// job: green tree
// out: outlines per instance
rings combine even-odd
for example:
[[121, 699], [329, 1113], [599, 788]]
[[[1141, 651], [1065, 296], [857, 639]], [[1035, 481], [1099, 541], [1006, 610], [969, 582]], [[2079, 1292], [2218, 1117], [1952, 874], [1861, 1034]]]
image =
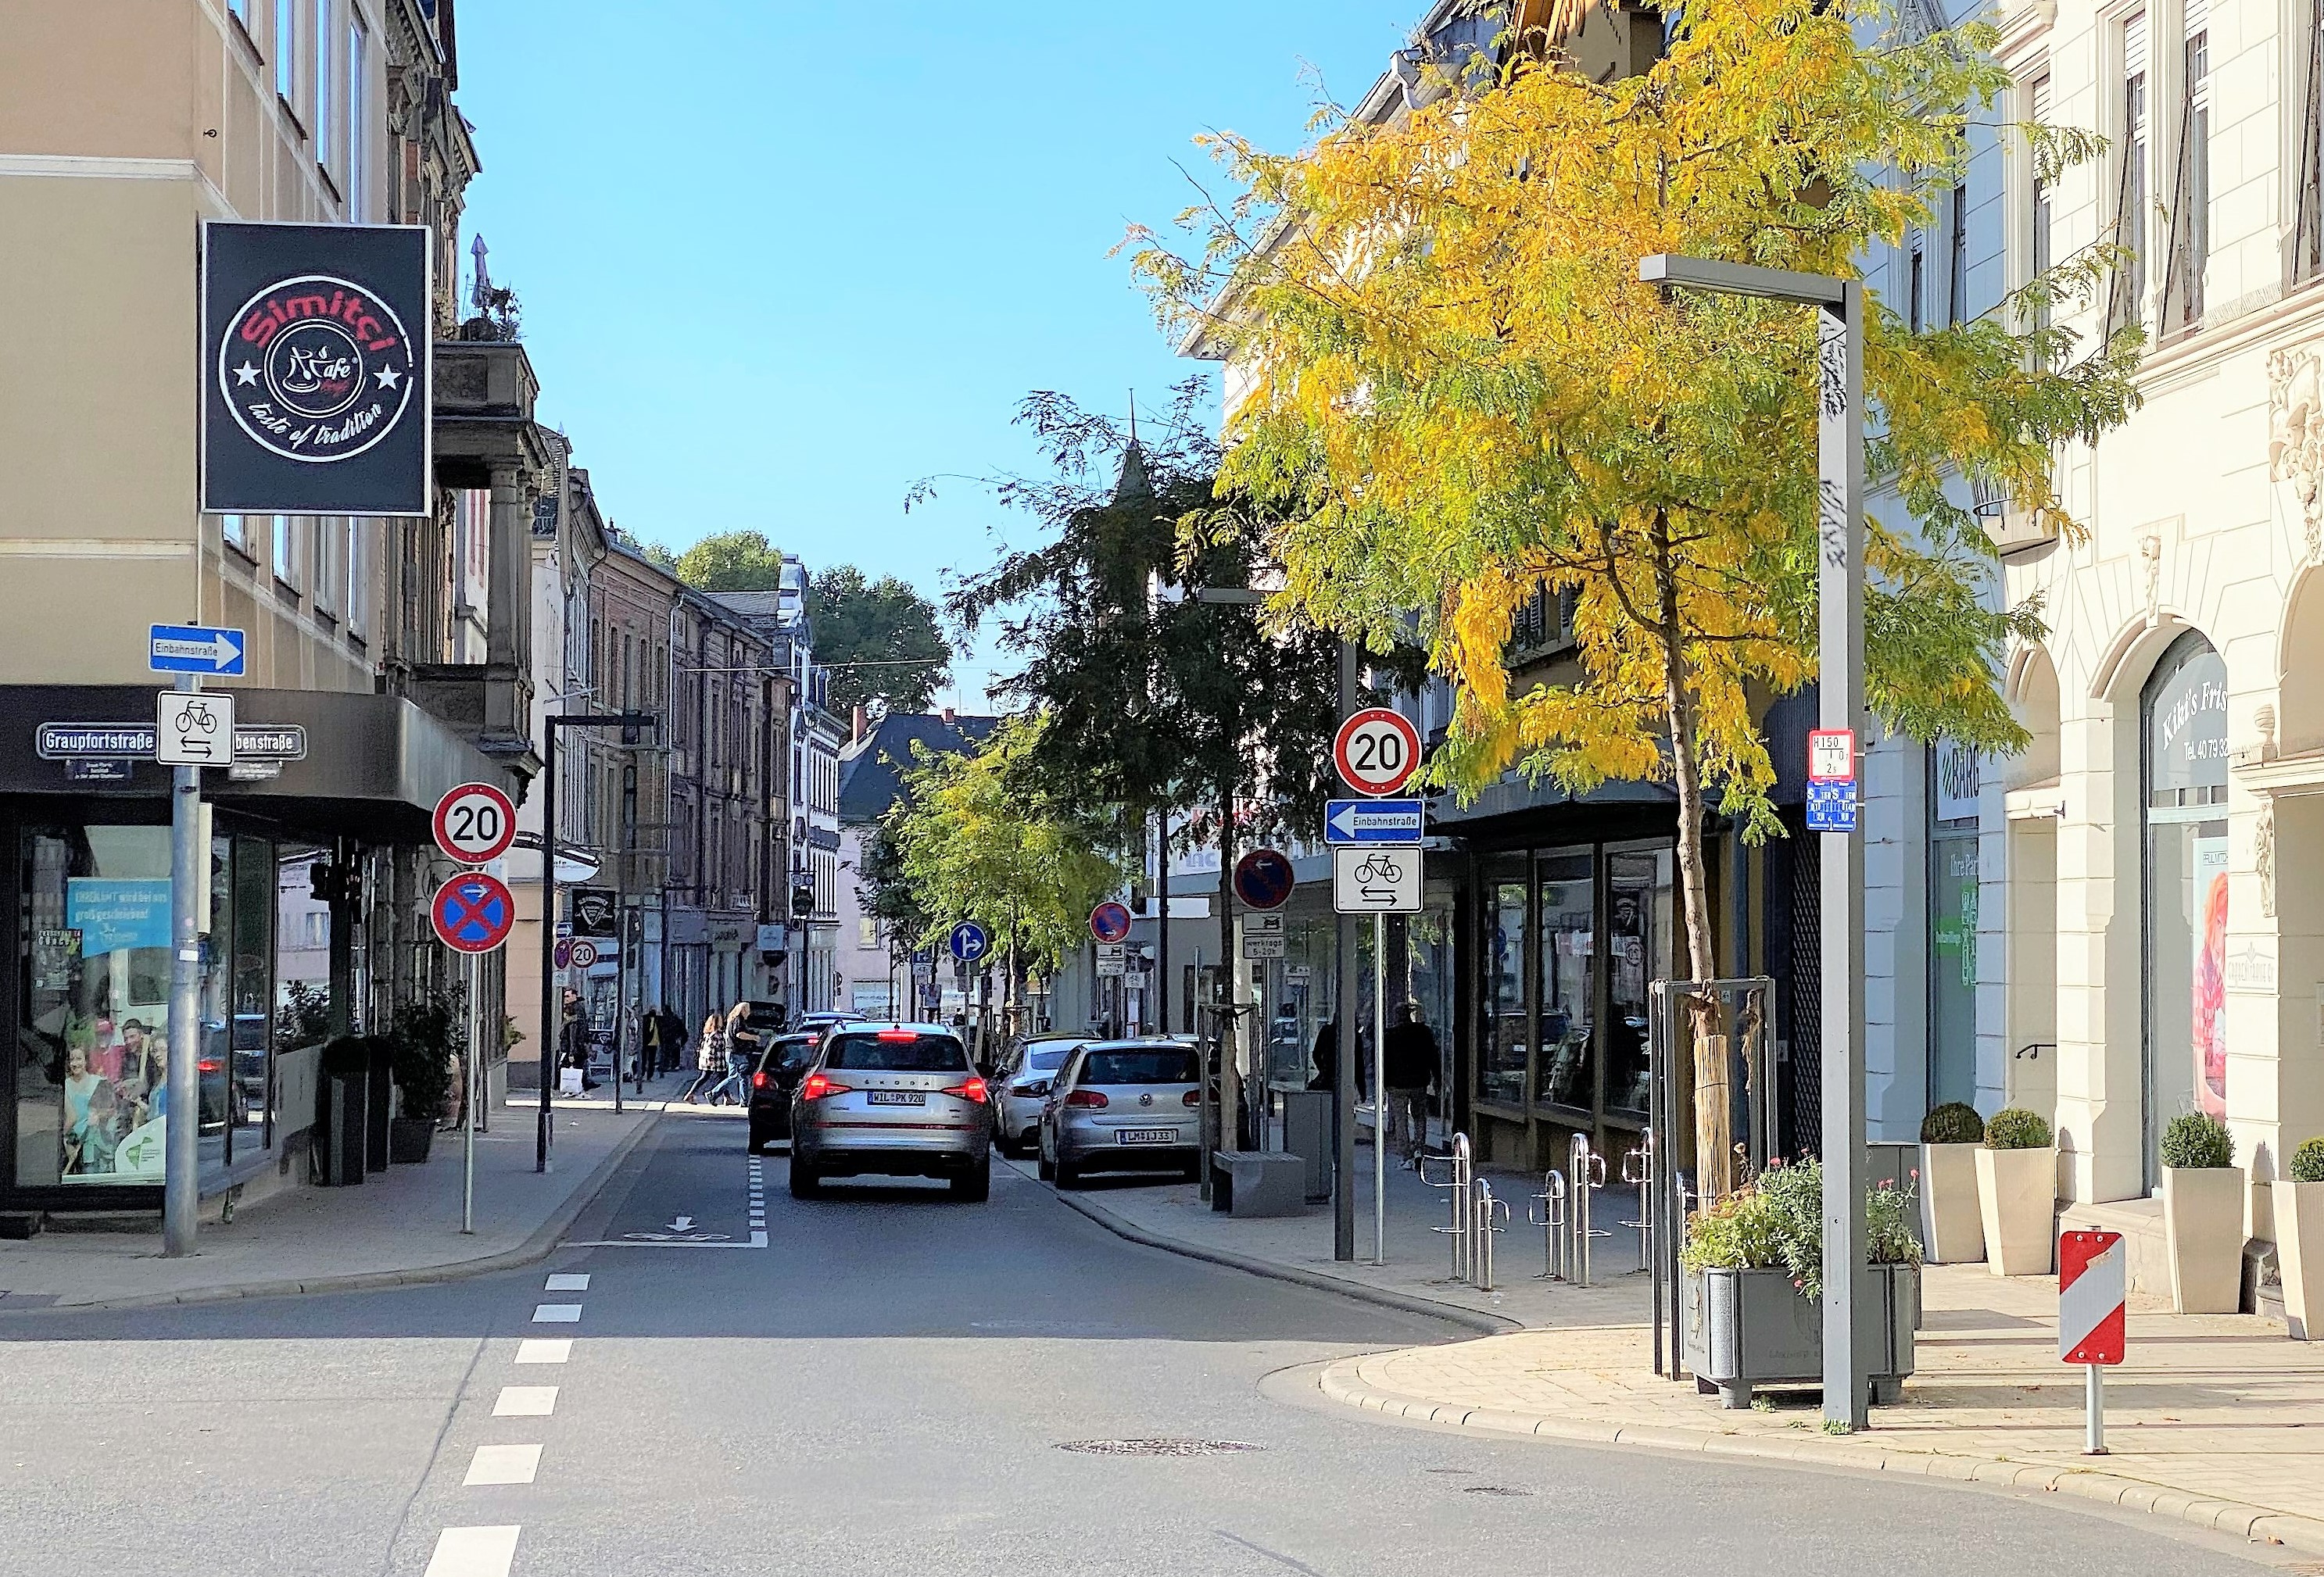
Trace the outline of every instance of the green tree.
[[951, 678], [951, 648], [940, 630], [936, 608], [902, 580], [889, 575], [871, 582], [854, 565], [838, 564], [811, 576], [807, 600], [816, 660], [832, 668], [831, 706], [844, 717], [862, 703], [876, 713], [923, 711]]
[[678, 558], [675, 572], [685, 583], [703, 591], [770, 591], [779, 589], [783, 556], [762, 531], [733, 531], [711, 535], [699, 540]]
[[[1702, 839], [1712, 803], [1759, 837], [1776, 830], [1757, 704], [1815, 677], [1817, 464], [1813, 313], [1782, 303], [1659, 294], [1637, 279], [1640, 256], [1670, 252], [1839, 276], [1932, 217], [1969, 162], [1971, 121], [2008, 86], [1983, 23], [1919, 38], [1890, 32], [1867, 0], [1731, 0], [1687, 8], [1665, 57], [1641, 75], [1600, 83], [1565, 68], [1554, 50], [1515, 50], [1497, 78], [1466, 80], [1390, 127], [1340, 124], [1311, 151], [1278, 157], [1230, 138], [1220, 144], [1246, 191], [1208, 219], [1205, 246], [1189, 258], [1145, 238], [1137, 264], [1178, 325], [1202, 325], [1251, 374], [1221, 479], [1279, 511], [1262, 540], [1286, 568], [1288, 609], [1381, 646], [1416, 615], [1435, 666], [1456, 683], [1459, 709], [1435, 774], [1471, 794], [1513, 765], [1582, 793], [1608, 779], [1663, 779], [1674, 785], [1688, 970], [1715, 976]], [[1910, 534], [1869, 522], [1868, 699], [1891, 726], [2008, 752], [2024, 742], [1993, 683], [2006, 645], [2040, 635], [2038, 609], [1987, 607], [1994, 545], [1947, 484], [1965, 475], [2076, 531], [2051, 485], [2053, 447], [2119, 424], [2135, 402], [2135, 335], [2086, 353], [2067, 322], [2107, 277], [2112, 249], [2099, 246], [2064, 263], [1982, 318], [1920, 331], [1877, 300], [1868, 308], [1866, 384], [1877, 413], [1867, 471], [1891, 482], [1914, 521]], [[1574, 595], [1581, 674], [1572, 682], [1513, 688], [1503, 657], [1517, 611], [1542, 591]], [[1697, 1151], [1709, 1192], [1727, 1184], [1726, 1059], [1697, 1033]], [[2093, 137], [2033, 131], [2043, 169], [2095, 151]]]

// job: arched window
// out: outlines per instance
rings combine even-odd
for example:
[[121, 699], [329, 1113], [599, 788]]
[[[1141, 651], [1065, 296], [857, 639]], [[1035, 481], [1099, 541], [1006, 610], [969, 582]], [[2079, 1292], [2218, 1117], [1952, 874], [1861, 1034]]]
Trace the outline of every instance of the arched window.
[[2225, 976], [2228, 899], [2227, 673], [2223, 660], [2200, 636], [2190, 632], [2168, 648], [2142, 696], [2142, 785], [2144, 808], [2144, 937], [2146, 985], [2144, 1088], [2147, 1184], [2159, 1184], [2158, 1136], [2172, 1117], [2194, 1109], [2226, 1114]]

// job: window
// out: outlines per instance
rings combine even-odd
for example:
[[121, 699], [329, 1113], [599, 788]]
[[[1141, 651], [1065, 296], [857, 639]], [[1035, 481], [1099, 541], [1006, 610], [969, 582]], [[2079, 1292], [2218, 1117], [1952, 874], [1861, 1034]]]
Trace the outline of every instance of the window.
[[273, 573], [278, 582], [294, 590], [301, 585], [301, 564], [294, 516], [279, 514], [272, 517]]
[[2144, 882], [2145, 967], [2144, 1064], [2145, 1179], [2150, 1187], [2161, 1182], [2157, 1154], [2163, 1125], [2185, 1110], [2226, 1114], [2226, 974], [2228, 967], [2229, 873], [2227, 673], [2223, 661], [2200, 636], [2190, 632], [2167, 651], [2142, 693], [2145, 840]]
[[859, 918], [858, 926], [859, 932], [858, 944], [859, 949], [864, 950], [875, 949], [881, 946], [879, 921], [876, 917], [866, 916]]
[[335, 611], [344, 585], [344, 519], [318, 518], [314, 520], [313, 602], [318, 612]]
[[296, 115], [298, 107], [296, 72], [296, 48], [298, 0], [276, 0], [274, 26], [275, 84], [279, 96]]
[[1949, 205], [1947, 312], [1949, 324], [1957, 325], [1968, 321], [1968, 296], [1966, 222], [1967, 206], [1965, 185], [1956, 184], [1950, 190]]
[[227, 545], [246, 555], [250, 552], [247, 518], [244, 514], [231, 513], [219, 516], [222, 540]]
[[331, 50], [332, 30], [329, 13], [331, 0], [314, 0], [314, 111], [312, 130], [317, 164], [327, 170], [333, 162], [332, 121], [334, 102]]
[[2297, 190], [2292, 206], [2296, 217], [2290, 267], [2291, 283], [2302, 283], [2324, 272], [2324, 0], [2309, 0], [2303, 37], [2295, 32], [2296, 45], [2305, 67], [2297, 158]]
[[2200, 326], [2204, 307], [2204, 279], [2208, 256], [2209, 146], [2208, 39], [2206, 0], [2188, 0], [2183, 50], [2184, 76], [2179, 159], [2170, 214], [2170, 263], [2163, 281], [2163, 322], [2165, 332], [2190, 330]]
[[349, 635], [355, 639], [367, 638], [369, 612], [364, 563], [365, 536], [361, 523], [352, 517], [345, 520], [344, 564], [346, 572], [345, 599], [342, 610]]
[[2148, 193], [2146, 165], [2149, 139], [2146, 18], [2141, 14], [2124, 22], [2121, 33], [2124, 68], [2117, 201], [2111, 241], [2126, 253], [2115, 271], [2109, 298], [2107, 326], [2109, 334], [2142, 320], [2146, 276], [2144, 231]]
[[949, 1035], [900, 1035], [849, 1033], [833, 1037], [822, 1063], [825, 1069], [906, 1073], [966, 1073], [971, 1069], [961, 1042]]
[[[2029, 277], [2039, 280], [2052, 265], [2052, 184], [2037, 167], [2031, 184], [2031, 210], [2028, 217]], [[2049, 112], [2050, 81], [2046, 75], [2033, 82], [2029, 95], [2030, 117], [2035, 124], [2046, 124]], [[2047, 327], [2050, 309], [2045, 306], [2038, 310], [2036, 326]]]
[[250, 25], [250, 0], [227, 0], [227, 12], [242, 27], [247, 37]]
[[1920, 334], [1924, 327], [1925, 264], [1922, 233], [1917, 228], [1910, 234], [1907, 285], [1909, 329], [1914, 334]]
[[368, 122], [368, 34], [361, 21], [351, 10], [346, 41], [346, 215], [351, 223], [364, 223], [369, 219], [367, 147], [370, 132]]

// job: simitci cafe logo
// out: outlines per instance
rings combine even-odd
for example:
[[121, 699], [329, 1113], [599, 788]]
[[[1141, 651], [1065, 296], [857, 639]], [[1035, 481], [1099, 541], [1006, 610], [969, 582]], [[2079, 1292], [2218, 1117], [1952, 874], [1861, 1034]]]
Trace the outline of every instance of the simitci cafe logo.
[[416, 380], [417, 353], [396, 313], [374, 294], [350, 281], [326, 274], [304, 274], [281, 280], [254, 294], [236, 313], [220, 347], [216, 377], [226, 405], [250, 438], [283, 459], [326, 464], [361, 454], [392, 432], [409, 407]]

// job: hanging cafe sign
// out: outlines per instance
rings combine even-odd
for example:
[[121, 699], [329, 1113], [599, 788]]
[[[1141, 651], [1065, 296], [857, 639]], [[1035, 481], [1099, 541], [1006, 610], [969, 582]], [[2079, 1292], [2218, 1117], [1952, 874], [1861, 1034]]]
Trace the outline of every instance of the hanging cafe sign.
[[202, 225], [202, 358], [200, 508], [207, 512], [426, 516], [433, 511], [429, 372], [429, 257], [425, 227], [209, 222]]

